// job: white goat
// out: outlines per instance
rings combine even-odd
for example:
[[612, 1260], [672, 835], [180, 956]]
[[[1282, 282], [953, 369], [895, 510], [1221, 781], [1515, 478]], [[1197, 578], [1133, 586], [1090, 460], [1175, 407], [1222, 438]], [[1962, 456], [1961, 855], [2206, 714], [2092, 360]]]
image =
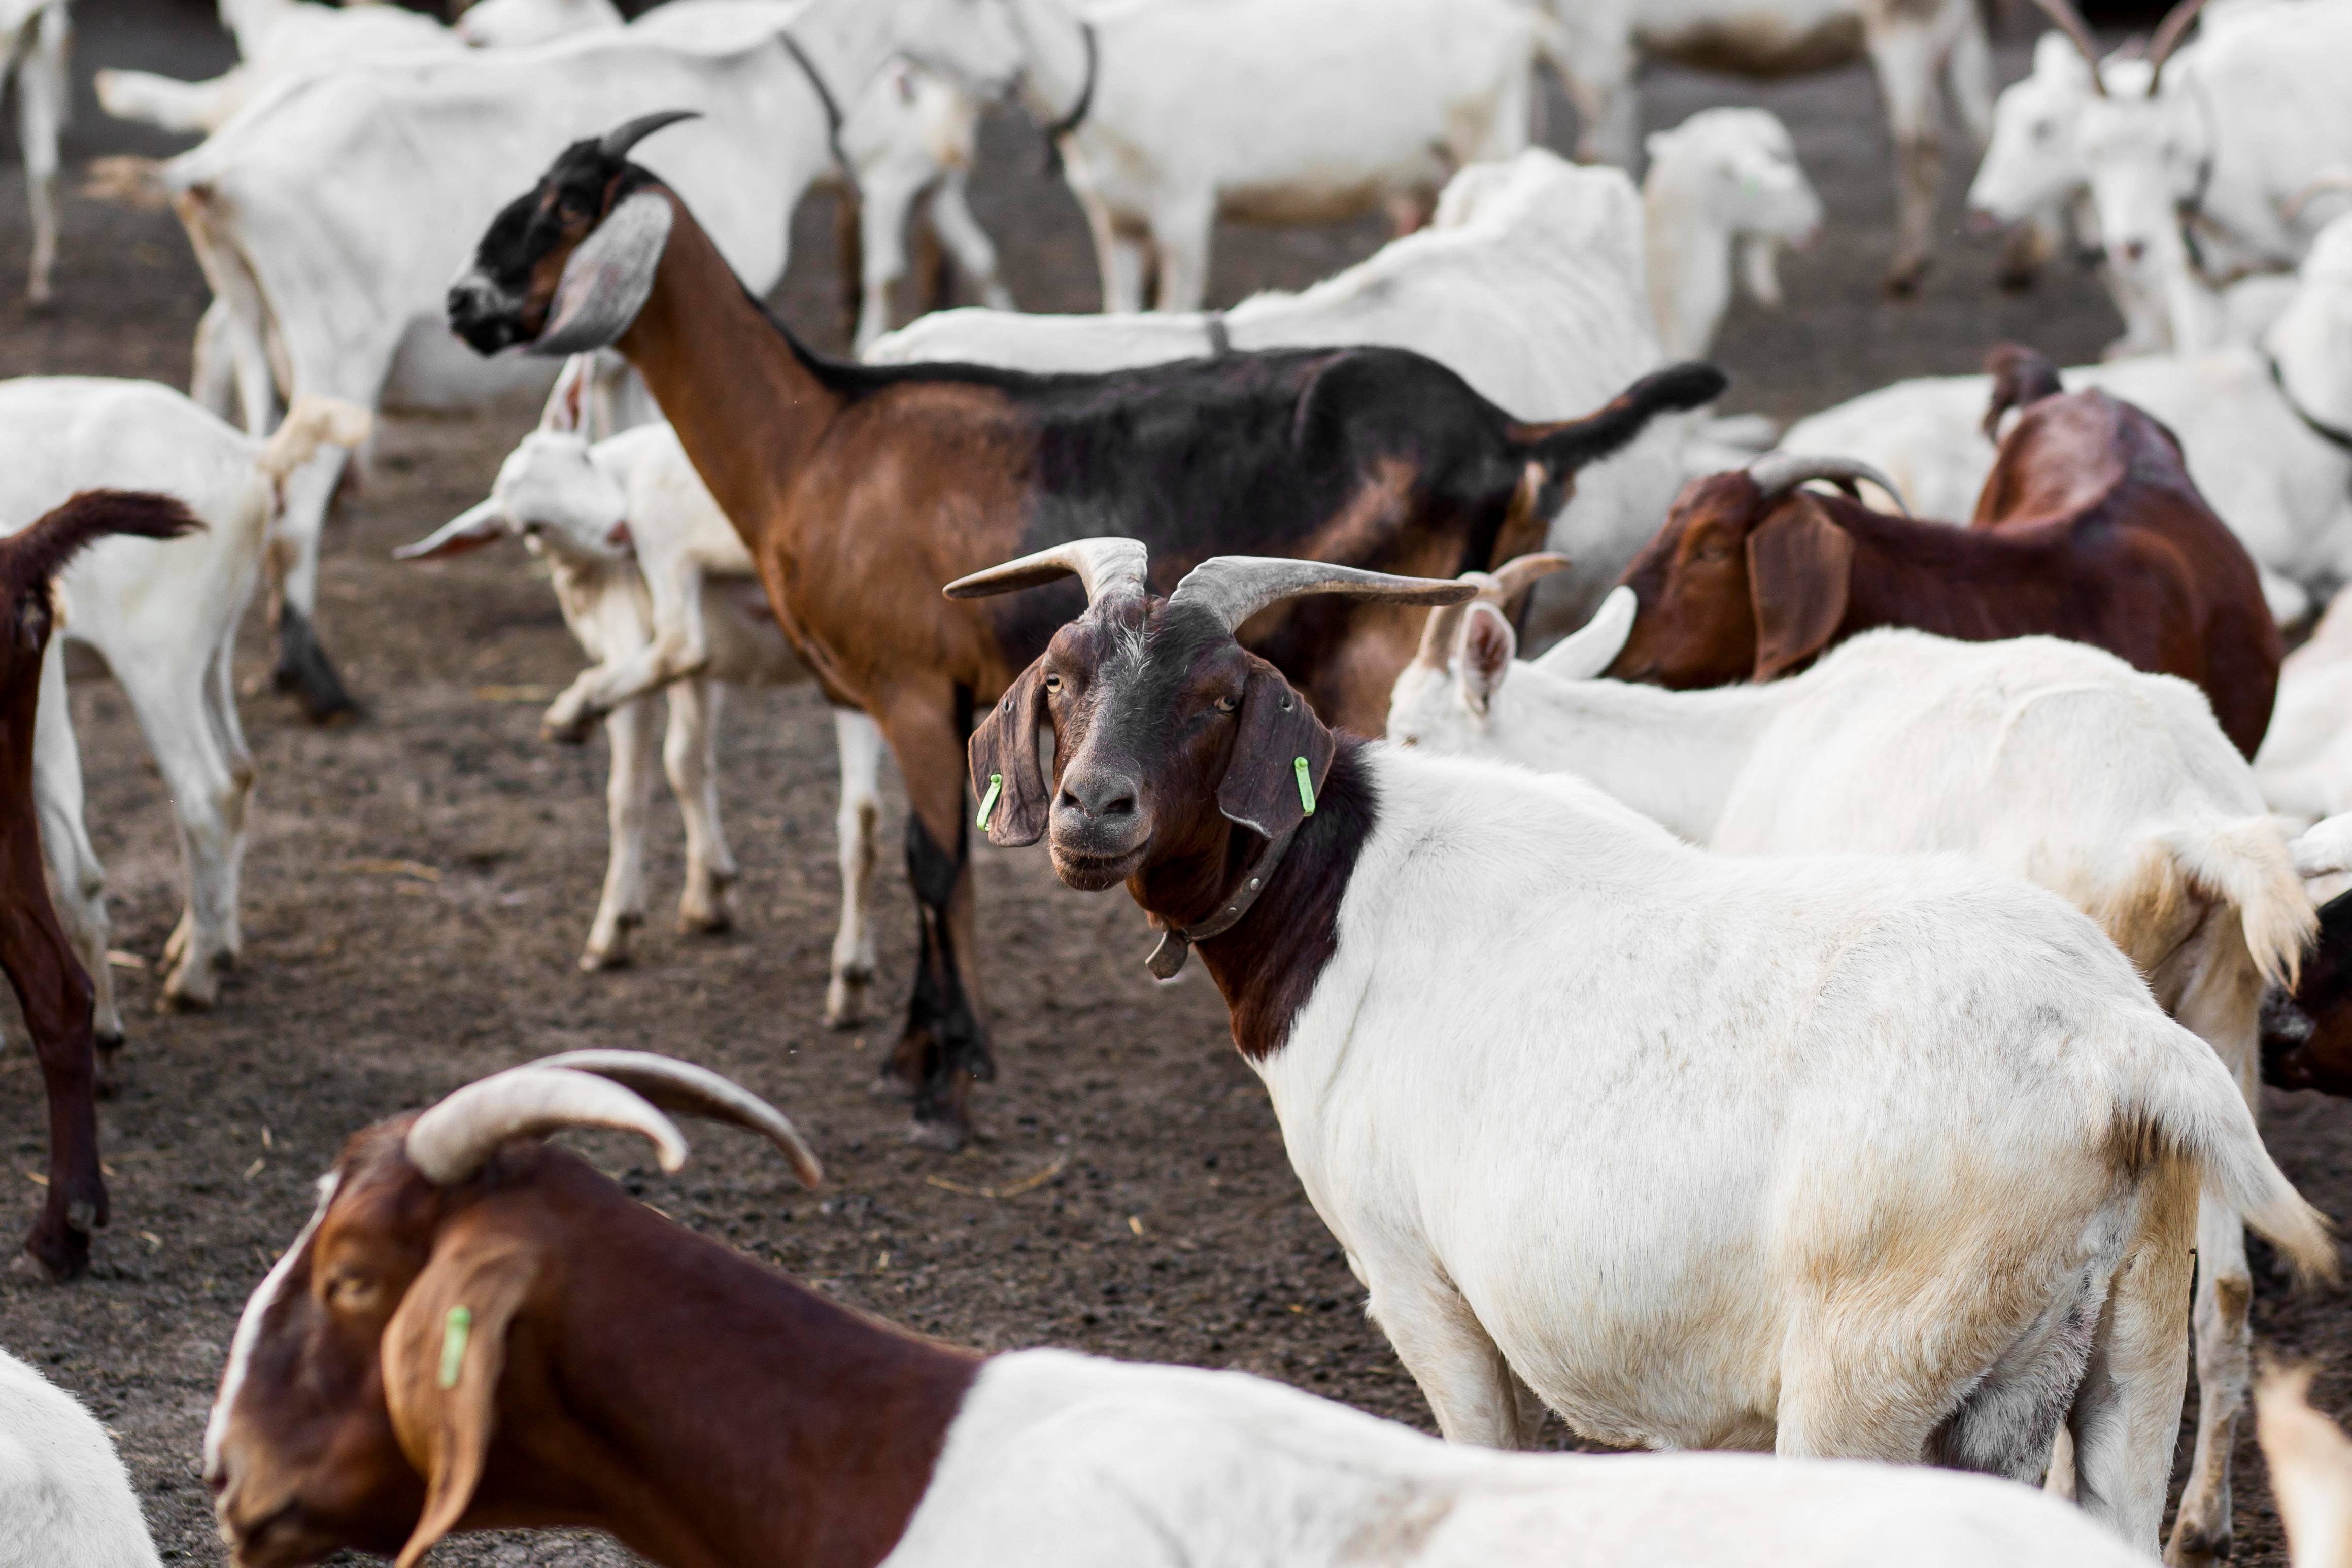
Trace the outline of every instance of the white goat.
[[[2239, 1086], [2210, 1048], [2168, 1016], [2099, 926], [2056, 895], [1959, 855], [1738, 856], [1699, 851], [1582, 780], [1329, 736], [1274, 670], [1209, 634], [1315, 588], [1433, 601], [1432, 585], [1287, 561], [1210, 560], [1163, 601], [1146, 597], [1140, 546], [1100, 539], [1010, 563], [950, 585], [961, 597], [1085, 572], [1094, 606], [1019, 679], [971, 740], [973, 773], [994, 777], [992, 837], [1014, 845], [1049, 831], [1057, 872], [1074, 887], [1125, 883], [1180, 945], [1192, 923], [1307, 1194], [1370, 1289], [1370, 1308], [1452, 1439], [1516, 1447], [1528, 1389], [1583, 1435], [1627, 1446], [1774, 1448], [1783, 1457], [1926, 1460], [2038, 1480], [2062, 1421], [2074, 1430], [2080, 1501], [2135, 1549], [2156, 1555], [2186, 1371], [2179, 1342], [2201, 1190], [2315, 1269], [2333, 1268], [2333, 1244], [2266, 1154]], [[1250, 827], [1285, 847], [1253, 867], [1242, 858]], [[1050, 792], [1037, 734], [1055, 731]]]
[[1559, 64], [1582, 119], [1580, 156], [1632, 165], [1637, 114], [1633, 89], [1638, 50], [1708, 69], [1776, 77], [1835, 67], [1866, 56], [1874, 70], [1895, 147], [1898, 223], [1887, 284], [1901, 292], [1914, 289], [1927, 267], [1941, 160], [1942, 79], [1970, 139], [1980, 146], [1991, 132], [1993, 70], [1987, 37], [1974, 0], [1542, 0], [1570, 40]]
[[[688, 868], [677, 921], [681, 931], [720, 931], [730, 925], [726, 889], [738, 874], [720, 824], [717, 784], [717, 720], [724, 686], [798, 684], [810, 679], [777, 625], [742, 539], [715, 504], [667, 422], [643, 426], [592, 445], [583, 434], [588, 359], [569, 363], [541, 425], [503, 462], [491, 497], [400, 553], [404, 559], [437, 559], [518, 535], [549, 562], [564, 619], [594, 664], [548, 709], [542, 731], [551, 738], [577, 742], [602, 718], [611, 748], [608, 800], [611, 853], [603, 894], [579, 966], [591, 972], [627, 963], [627, 933], [646, 917], [645, 841], [651, 802], [656, 739], [651, 698], [666, 690], [669, 715], [661, 757], [686, 825]], [[826, 1022], [841, 1027], [861, 1019], [876, 964], [871, 913], [882, 736], [871, 720], [852, 709], [834, 710], [841, 783], [836, 823], [843, 901], [826, 996]]]
[[[1600, 679], [1633, 626], [1633, 595], [1619, 588], [1590, 626], [1532, 663], [1515, 662], [1516, 637], [1494, 603], [1433, 614], [1421, 654], [1397, 681], [1387, 732], [1398, 743], [1577, 774], [1694, 843], [1739, 854], [1968, 851], [2062, 895], [2092, 918], [2147, 977], [2159, 1003], [2214, 1049], [2256, 1114], [2260, 1092], [2259, 1005], [2266, 984], [2288, 985], [2317, 919], [2253, 776], [2193, 686], [2140, 672], [2102, 650], [2042, 637], [1970, 645], [1906, 630], [1874, 631], [1842, 646], [1787, 681], [1689, 693]], [[2250, 1378], [2252, 1285], [2237, 1215], [2209, 1196], [2200, 1209], [2196, 1333], [2200, 1398], [2196, 1454], [2180, 1509], [2176, 1554], [2229, 1538], [2231, 1454]], [[1528, 557], [1505, 569], [1506, 588], [1543, 564]]]
[[267, 88], [310, 68], [419, 53], [454, 52], [464, 47], [461, 39], [431, 16], [391, 4], [324, 5], [312, 0], [222, 0], [222, 23], [237, 41], [240, 63], [216, 77], [195, 82], [141, 70], [104, 68], [94, 74], [93, 86], [101, 107], [110, 115], [185, 133], [211, 134]]
[[[430, 323], [430, 340], [456, 356], [441, 321], [447, 279], [466, 262], [467, 244], [582, 130], [691, 103], [701, 115], [649, 147], [646, 160], [690, 205], [744, 283], [763, 292], [783, 271], [791, 213], [806, 188], [834, 168], [827, 114], [813, 79], [840, 99], [863, 89], [894, 55], [919, 46], [927, 63], [981, 83], [1008, 80], [1020, 60], [1002, 0], [716, 0], [661, 6], [635, 25], [520, 49], [473, 50], [313, 69], [276, 84], [201, 146], [166, 163], [162, 175], [230, 324], [219, 333], [248, 429], [269, 427], [279, 387], [375, 406], [415, 324]], [[316, 460], [289, 480], [279, 672], [316, 716], [331, 716], [350, 704], [312, 633], [320, 530], [343, 461], [337, 454]], [[782, 40], [787, 27], [817, 75], [814, 79]]]
[[[2261, 570], [2266, 599], [2283, 624], [2310, 613], [2314, 595], [2352, 578], [2352, 215], [2323, 230], [2298, 275], [2295, 291], [2258, 345], [2230, 344], [2197, 355], [2145, 357], [2066, 370], [2062, 376], [2068, 388], [2095, 387], [2144, 408], [2165, 423], [2180, 440], [2190, 474]], [[1981, 429], [1991, 382], [1981, 374], [1899, 382], [1801, 420], [1787, 430], [1780, 445], [1790, 453], [1861, 459], [1891, 476], [1917, 516], [1966, 520], [1995, 458], [1996, 447]]]
[[67, 58], [71, 33], [67, 0], [0, 0], [0, 90], [14, 81], [17, 103], [19, 143], [26, 173], [32, 228], [32, 248], [28, 265], [26, 298], [34, 306], [45, 306], [52, 298], [52, 276], [58, 243], [57, 183], [59, 133], [71, 108]]
[[2267, 1465], [2276, 1505], [2287, 1537], [2291, 1568], [2339, 1568], [2352, 1561], [2352, 1444], [2336, 1424], [2313, 1408], [2307, 1401], [2312, 1375], [2308, 1369], [2267, 1373], [2256, 1395], [2259, 1442]]
[[475, 47], [514, 47], [543, 43], [566, 35], [623, 26], [625, 20], [613, 0], [480, 0], [466, 7], [453, 24], [453, 30], [464, 42]]
[[5, 1539], [0, 1539], [0, 1568], [156, 1568], [159, 1562], [127, 1472], [102, 1426], [72, 1395], [55, 1386], [31, 1366], [0, 1351], [0, 1520], [5, 1520]]
[[[1663, 362], [1647, 312], [1639, 198], [1619, 171], [1580, 168], [1542, 149], [1529, 149], [1507, 163], [1472, 165], [1445, 186], [1431, 229], [1394, 241], [1367, 260], [1297, 294], [1261, 293], [1224, 312], [1116, 316], [1053, 316], [962, 310], [934, 313], [877, 342], [865, 357], [878, 363], [965, 361], [1043, 372], [1101, 372], [1228, 351], [1376, 343], [1414, 350], [1450, 366], [1484, 396], [1527, 420], [1566, 418], [1594, 407]], [[1564, 619], [1580, 615], [1649, 538], [1682, 480], [1682, 446], [1689, 420], [1662, 417], [1622, 454], [1583, 471], [1549, 537], [1580, 563], [1573, 583], [1544, 612]]]
[[2305, 825], [2352, 811], [2352, 595], [2338, 593], [2319, 620], [2309, 640], [2288, 655], [2281, 669], [2273, 719], [2252, 764], [2264, 795], [2273, 811]]
[[1370, 8], [1354, 0], [1131, 0], [1080, 10], [1075, 0], [1009, 0], [1029, 53], [1023, 100], [1054, 138], [1095, 240], [1105, 311], [1140, 311], [1155, 268], [1159, 310], [1198, 310], [1206, 297], [1213, 227], [1220, 216], [1261, 223], [1324, 223], [1386, 208], [1403, 228], [1415, 227], [1448, 176], [1468, 163], [1510, 157], [1528, 145], [1535, 59], [1556, 57], [1561, 41], [1550, 19], [1514, 0], [1391, 0]]
[[119, 1046], [123, 1036], [109, 963], [105, 876], [84, 824], [82, 774], [66, 689], [66, 645], [78, 643], [99, 653], [122, 689], [162, 773], [179, 826], [187, 879], [185, 909], [164, 950], [166, 1005], [203, 1007], [217, 998], [217, 969], [233, 963], [242, 945], [237, 914], [247, 803], [255, 773], [237, 718], [231, 670], [236, 630], [250, 600], [278, 514], [278, 485], [324, 443], [356, 444], [368, 433], [364, 411], [323, 399], [299, 405], [267, 444], [240, 433], [169, 388], [149, 382], [90, 378], [27, 378], [0, 382], [0, 437], [10, 457], [0, 468], [0, 529], [15, 528], [85, 488], [110, 487], [158, 490], [182, 499], [207, 527], [170, 542], [115, 537], [79, 554], [58, 579], [67, 616], [45, 659], [35, 739], [35, 790], [57, 910], [96, 987], [95, 1026], [102, 1047]]
[[1793, 142], [1779, 118], [1759, 108], [1716, 108], [1699, 111], [1671, 131], [1654, 133], [1645, 143], [1651, 163], [1643, 184], [1644, 248], [1649, 296], [1664, 355], [1669, 361], [1705, 357], [1730, 302], [1735, 256], [1748, 294], [1759, 304], [1776, 308], [1782, 301], [1775, 258], [1780, 246], [1810, 244], [1821, 226], [1822, 204], [1796, 159]]

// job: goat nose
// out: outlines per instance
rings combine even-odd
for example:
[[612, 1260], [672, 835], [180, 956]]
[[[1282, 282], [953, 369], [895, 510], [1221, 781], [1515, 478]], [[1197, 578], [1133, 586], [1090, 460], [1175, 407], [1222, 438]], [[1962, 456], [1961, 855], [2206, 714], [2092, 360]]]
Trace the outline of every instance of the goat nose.
[[1137, 782], [1130, 774], [1105, 772], [1066, 776], [1060, 793], [1061, 802], [1090, 818], [1099, 820], [1133, 816], [1137, 808]]
[[2120, 247], [2123, 258], [2126, 264], [2137, 264], [2146, 253], [2146, 246], [2144, 241], [2136, 238], [2124, 241]]

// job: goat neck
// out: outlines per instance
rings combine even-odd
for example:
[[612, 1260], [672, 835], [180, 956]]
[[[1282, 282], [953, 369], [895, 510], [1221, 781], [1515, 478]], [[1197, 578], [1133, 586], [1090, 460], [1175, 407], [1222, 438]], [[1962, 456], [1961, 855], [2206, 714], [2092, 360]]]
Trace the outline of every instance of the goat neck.
[[1732, 293], [1732, 233], [1707, 211], [1704, 186], [1710, 172], [1697, 161], [1668, 157], [1654, 159], [1642, 187], [1646, 286], [1656, 331], [1668, 359], [1705, 354], [1714, 326], [1728, 309]]

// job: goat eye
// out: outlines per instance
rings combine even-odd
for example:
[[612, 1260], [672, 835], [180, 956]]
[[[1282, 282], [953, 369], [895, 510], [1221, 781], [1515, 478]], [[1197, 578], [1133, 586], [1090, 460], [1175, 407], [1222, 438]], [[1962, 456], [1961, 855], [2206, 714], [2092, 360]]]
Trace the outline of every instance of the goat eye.
[[1044, 687], [1048, 693], [1058, 693], [1062, 689], [1062, 681], [1058, 674], [1048, 672], [1044, 679]]
[[1218, 712], [1229, 714], [1234, 712], [1238, 706], [1238, 700], [1229, 694], [1216, 698], [1213, 705]]
[[364, 1309], [375, 1300], [378, 1290], [377, 1283], [368, 1277], [350, 1272], [338, 1272], [330, 1279], [328, 1288], [330, 1305], [349, 1310]]

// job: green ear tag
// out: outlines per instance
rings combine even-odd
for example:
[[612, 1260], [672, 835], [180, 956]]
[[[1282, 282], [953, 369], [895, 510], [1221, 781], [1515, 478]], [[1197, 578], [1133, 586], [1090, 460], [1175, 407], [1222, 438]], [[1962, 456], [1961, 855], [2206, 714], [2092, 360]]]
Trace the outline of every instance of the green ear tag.
[[458, 1381], [470, 1331], [471, 1314], [467, 1307], [461, 1305], [450, 1308], [446, 1318], [444, 1341], [438, 1374], [438, 1386], [445, 1390], [455, 1388]]
[[980, 804], [976, 822], [978, 827], [983, 830], [988, 829], [991, 814], [1002, 793], [1002, 773], [991, 773], [988, 788]]
[[1302, 756], [1295, 757], [1295, 771], [1298, 792], [1304, 815], [1311, 816], [1316, 813], [1317, 804], [1307, 760]]

